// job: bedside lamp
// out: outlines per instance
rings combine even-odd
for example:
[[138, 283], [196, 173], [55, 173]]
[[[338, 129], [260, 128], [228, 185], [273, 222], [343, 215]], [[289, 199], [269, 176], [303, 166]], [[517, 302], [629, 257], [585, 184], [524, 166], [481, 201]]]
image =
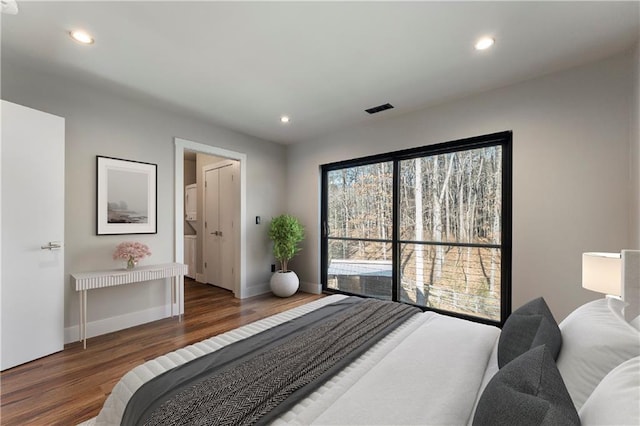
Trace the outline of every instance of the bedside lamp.
[[622, 293], [622, 266], [620, 253], [595, 253], [583, 253], [582, 258], [582, 287], [589, 290], [603, 293], [609, 296], [614, 296], [621, 299]]

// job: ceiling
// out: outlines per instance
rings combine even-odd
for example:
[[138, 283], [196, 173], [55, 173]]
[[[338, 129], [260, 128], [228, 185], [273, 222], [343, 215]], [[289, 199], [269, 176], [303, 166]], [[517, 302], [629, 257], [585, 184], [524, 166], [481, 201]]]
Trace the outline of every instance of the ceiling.
[[[639, 39], [640, 21], [639, 2], [203, 2], [92, 2], [18, 1], [18, 15], [2, 15], [2, 60], [63, 74], [86, 81], [259, 138], [286, 144], [308, 140], [328, 132], [373, 120], [379, 120], [604, 58], [632, 47]], [[95, 44], [85, 47], [69, 39], [68, 31], [82, 27], [95, 37]], [[475, 51], [472, 44], [482, 35], [494, 36], [496, 44], [487, 51]], [[396, 107], [371, 117], [362, 110], [389, 102]], [[289, 124], [280, 123], [282, 113], [291, 116]]]

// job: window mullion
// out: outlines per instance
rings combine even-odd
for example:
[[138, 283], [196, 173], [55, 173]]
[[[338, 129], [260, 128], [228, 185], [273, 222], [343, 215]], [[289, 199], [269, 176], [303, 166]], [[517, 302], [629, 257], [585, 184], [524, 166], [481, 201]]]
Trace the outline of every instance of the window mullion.
[[400, 246], [398, 242], [400, 237], [399, 233], [400, 225], [399, 204], [400, 206], [400, 195], [399, 160], [394, 158], [393, 163], [393, 180], [392, 185], [393, 189], [392, 200], [392, 251], [392, 301], [399, 301], [400, 297], [400, 269], [399, 265], [400, 257]]
[[324, 165], [321, 169], [321, 204], [320, 227], [319, 233], [320, 237], [321, 253], [321, 257], [320, 261], [321, 265], [320, 278], [324, 290], [328, 279], [327, 269], [328, 271], [328, 232], [326, 232], [328, 224], [329, 207], [328, 206], [328, 170]]

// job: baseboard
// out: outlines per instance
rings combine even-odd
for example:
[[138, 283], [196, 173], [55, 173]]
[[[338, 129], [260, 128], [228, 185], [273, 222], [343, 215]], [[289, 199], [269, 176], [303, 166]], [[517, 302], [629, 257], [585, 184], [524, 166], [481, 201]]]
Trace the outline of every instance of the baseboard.
[[[87, 338], [93, 337], [113, 332], [154, 321], [166, 318], [171, 316], [171, 305], [165, 305], [113, 317], [98, 320], [87, 323]], [[64, 343], [66, 344], [79, 341], [79, 326], [75, 325], [64, 329]], [[174, 315], [177, 311], [177, 305], [174, 305]]]
[[245, 292], [239, 296], [242, 299], [260, 295], [265, 294], [270, 292], [270, 285], [267, 281], [267, 283], [262, 283], [256, 286], [251, 287], [247, 288]]
[[206, 283], [206, 279], [204, 274], [198, 273], [196, 273], [195, 281], [202, 283]]
[[[150, 322], [170, 317], [171, 313], [171, 305], [164, 305], [141, 311], [134, 312], [122, 315], [94, 321], [87, 323], [87, 338], [94, 337]], [[271, 292], [269, 282], [267, 282], [259, 285], [248, 288], [241, 298], [246, 298], [265, 294]], [[79, 325], [75, 325], [65, 328], [64, 335], [64, 344], [75, 342], [79, 340]], [[316, 294], [321, 294], [321, 285], [316, 283], [300, 282], [299, 290], [307, 293]], [[174, 305], [174, 313], [177, 312], [177, 305]]]
[[300, 286], [299, 289], [304, 292], [314, 294], [321, 294], [322, 292], [322, 288], [321, 284], [305, 282], [300, 282]]
[[[242, 294], [240, 298], [246, 298], [266, 294], [271, 292], [270, 285], [269, 283], [262, 283], [260, 285], [248, 288], [244, 294]], [[314, 294], [322, 294], [322, 288], [320, 284], [305, 282], [300, 282], [299, 291]]]

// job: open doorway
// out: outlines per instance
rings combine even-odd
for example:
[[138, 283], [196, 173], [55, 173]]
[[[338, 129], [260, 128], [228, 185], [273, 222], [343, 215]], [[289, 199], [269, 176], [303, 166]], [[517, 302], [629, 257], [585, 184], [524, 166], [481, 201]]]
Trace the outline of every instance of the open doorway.
[[[246, 268], [246, 154], [178, 138], [175, 138], [175, 186], [174, 190], [175, 198], [175, 262], [184, 263], [185, 259], [184, 245], [185, 225], [185, 179], [184, 171], [185, 163], [185, 152], [188, 156], [192, 152], [236, 161], [239, 169], [239, 209], [238, 237], [235, 249], [236, 254], [234, 262], [234, 274], [232, 290], [235, 297], [240, 298], [246, 297], [246, 278], [245, 274]], [[177, 308], [183, 313], [184, 306]]]

